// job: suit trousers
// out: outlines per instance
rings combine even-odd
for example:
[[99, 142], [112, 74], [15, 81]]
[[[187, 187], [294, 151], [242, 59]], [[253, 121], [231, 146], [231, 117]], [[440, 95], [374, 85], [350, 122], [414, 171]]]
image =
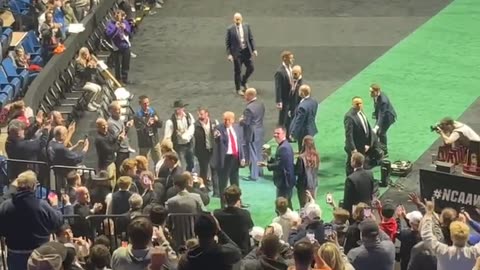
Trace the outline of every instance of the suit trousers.
[[288, 108], [285, 103], [284, 105], [282, 102], [282, 108], [279, 112], [279, 116], [278, 125], [281, 126], [285, 127], [288, 136], [290, 135], [289, 132], [290, 127], [286, 125], [290, 123], [287, 123], [288, 113]]
[[176, 151], [182, 166], [186, 171], [191, 172], [193, 172], [192, 171], [194, 167], [194, 154], [193, 150], [194, 146], [192, 141], [188, 142], [190, 143], [184, 144], [174, 144], [174, 150]]
[[227, 186], [230, 180], [230, 185], [235, 185], [239, 186], [239, 164], [240, 160], [232, 155], [226, 155], [225, 157], [224, 164], [223, 168], [218, 168], [218, 180], [219, 192], [221, 197], [222, 207], [226, 204], [223, 195], [223, 193]]
[[292, 202], [291, 200], [293, 191], [292, 188], [278, 188], [277, 186], [276, 193], [276, 197], [283, 197], [287, 199], [288, 200], [289, 208], [292, 209]]
[[377, 135], [382, 146], [382, 148], [385, 154], [389, 153], [388, 152], [387, 141], [387, 132], [389, 128], [391, 125], [391, 123], [387, 122], [385, 123], [381, 126], [383, 127], [378, 130]]
[[[245, 85], [248, 81], [249, 77], [250, 77], [254, 70], [254, 64], [253, 66], [252, 56], [248, 48], [242, 50], [239, 56], [235, 56], [233, 60], [234, 68], [234, 78], [235, 86], [237, 91], [241, 89], [240, 87]], [[245, 73], [242, 77], [241, 73], [241, 69], [242, 65], [245, 65], [246, 69]]]
[[253, 180], [257, 180], [261, 174], [260, 172], [262, 169], [258, 166], [258, 162], [263, 160], [262, 159], [262, 141], [258, 140], [256, 141], [250, 142], [248, 143], [249, 151], [249, 160], [250, 166], [249, 164], [250, 172], [250, 178]]
[[[206, 182], [204, 182], [209, 189], [213, 187], [213, 194], [218, 195], [219, 195], [218, 183], [218, 179], [216, 170], [210, 165], [211, 159], [213, 154], [211, 149], [198, 154], [197, 157], [200, 173], [199, 172], [200, 177]], [[209, 171], [210, 173], [210, 179], [209, 176]]]
[[145, 156], [148, 160], [148, 154], [150, 154], [154, 164], [154, 166], [157, 164], [161, 157], [160, 150], [159, 151], [159, 146], [158, 144], [150, 148], [146, 147], [143, 147], [139, 148], [139, 155]]
[[113, 60], [115, 68], [115, 77], [123, 82], [129, 81], [128, 80], [128, 75], [130, 63], [130, 48], [123, 48], [125, 49], [121, 49], [112, 52], [113, 56]]

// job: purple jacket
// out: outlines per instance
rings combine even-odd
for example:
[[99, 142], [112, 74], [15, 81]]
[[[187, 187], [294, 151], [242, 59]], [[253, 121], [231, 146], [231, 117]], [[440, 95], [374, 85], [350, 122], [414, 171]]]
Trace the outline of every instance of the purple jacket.
[[[122, 36], [122, 30], [116, 26], [116, 21], [111, 20], [107, 25], [106, 30], [106, 36], [110, 38], [112, 43], [118, 48], [121, 49], [129, 48], [131, 46], [129, 40], [125, 38], [123, 34]], [[126, 20], [123, 20], [122, 23], [124, 23], [126, 27], [123, 31], [126, 36], [129, 37], [131, 33], [131, 27], [130, 23]]]

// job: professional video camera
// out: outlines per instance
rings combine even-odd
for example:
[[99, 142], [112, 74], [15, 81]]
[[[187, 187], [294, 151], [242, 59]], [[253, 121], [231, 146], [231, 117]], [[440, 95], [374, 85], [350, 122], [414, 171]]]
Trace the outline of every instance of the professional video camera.
[[442, 127], [441, 126], [440, 124], [435, 124], [437, 125], [432, 125], [430, 126], [430, 130], [431, 132], [435, 132], [439, 130], [437, 129]]

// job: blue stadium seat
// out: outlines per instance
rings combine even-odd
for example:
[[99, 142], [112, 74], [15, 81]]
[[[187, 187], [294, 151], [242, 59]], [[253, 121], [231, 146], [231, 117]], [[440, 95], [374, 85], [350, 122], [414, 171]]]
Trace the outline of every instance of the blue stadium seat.
[[17, 68], [13, 61], [9, 56], [2, 61], [2, 66], [7, 76], [12, 78], [16, 77], [20, 79], [21, 81], [22, 89], [26, 90], [26, 89], [30, 82], [28, 78], [29, 78], [29, 71], [24, 68]]
[[7, 104], [11, 102], [13, 94], [13, 87], [9, 85], [1, 85], [0, 96], [0, 108], [2, 108]]
[[12, 1], [9, 1], [9, 6], [12, 12], [15, 13], [23, 15], [28, 15], [29, 11], [28, 6], [23, 2], [14, 0], [10, 0]]
[[7, 76], [7, 75], [2, 67], [0, 67], [0, 84], [2, 85], [7, 84], [12, 86], [14, 91], [14, 92], [13, 96], [16, 97], [21, 93], [21, 83], [20, 79], [15, 77], [11, 77]]
[[13, 30], [9, 28], [5, 28], [3, 32], [1, 37], [0, 38], [0, 42], [2, 46], [2, 60], [4, 55], [5, 56], [9, 49], [13, 34]]
[[37, 56], [40, 56], [42, 52], [42, 48], [40, 47], [35, 47], [29, 40], [25, 38], [22, 42], [21, 44], [27, 54], [30, 54], [31, 58], [33, 58]]
[[12, 86], [8, 84], [0, 84], [0, 95], [6, 95], [8, 99], [9, 100], [13, 100], [15, 96], [14, 90]]

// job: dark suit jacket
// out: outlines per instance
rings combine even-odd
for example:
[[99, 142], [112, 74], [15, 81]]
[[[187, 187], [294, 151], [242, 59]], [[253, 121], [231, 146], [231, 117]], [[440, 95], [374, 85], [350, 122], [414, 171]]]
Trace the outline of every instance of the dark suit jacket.
[[[237, 33], [237, 27], [234, 23], [227, 28], [225, 40], [227, 53], [233, 56], [234, 58], [239, 57], [242, 50], [241, 48], [240, 39], [239, 33]], [[249, 25], [245, 23], [242, 24], [244, 35], [244, 40], [251, 55], [255, 50], [255, 43], [251, 29]]]
[[381, 130], [384, 126], [388, 127], [389, 126], [395, 122], [397, 116], [392, 104], [389, 99], [385, 94], [386, 93], [381, 92], [379, 96], [375, 99], [374, 100], [374, 109], [373, 118], [377, 120], [376, 124], [380, 129]]
[[279, 144], [275, 154], [274, 158], [268, 162], [267, 167], [268, 171], [273, 171], [273, 179], [275, 186], [279, 189], [290, 189], [294, 186], [296, 181], [295, 177], [294, 166], [294, 153], [292, 148], [288, 141], [284, 140]]
[[281, 102], [283, 106], [288, 106], [289, 94], [291, 90], [291, 84], [289, 76], [287, 71], [284, 65], [282, 64], [277, 70], [274, 76], [275, 82], [275, 99], [276, 103], [280, 103]]
[[288, 103], [288, 110], [290, 111], [291, 115], [291, 117], [293, 117], [296, 109], [298, 106], [302, 98], [300, 97], [299, 92], [300, 87], [304, 84], [306, 84], [302, 77], [301, 79], [297, 80], [296, 85], [294, 82], [295, 89], [296, 90], [292, 92], [292, 91], [289, 92]]
[[350, 212], [352, 211], [352, 206], [362, 202], [370, 205], [372, 200], [372, 196], [374, 189], [374, 177], [372, 171], [361, 168], [356, 170], [351, 174], [347, 178], [345, 182], [344, 195], [344, 206], [343, 208]]
[[248, 103], [243, 113], [243, 120], [240, 124], [244, 127], [244, 135], [246, 143], [263, 140], [264, 136], [264, 127], [263, 123], [265, 112], [265, 107], [263, 103], [255, 99]]
[[318, 132], [315, 121], [317, 112], [318, 104], [316, 100], [310, 97], [308, 97], [299, 103], [298, 107], [293, 118], [290, 128], [290, 132], [294, 138], [300, 140], [307, 135], [314, 136]]
[[49, 161], [54, 165], [72, 166], [76, 166], [83, 161], [84, 155], [82, 152], [77, 152], [70, 150], [64, 146], [64, 144], [53, 140], [48, 143], [48, 153]]
[[[214, 151], [212, 159], [213, 160], [212, 164], [214, 168], [219, 169], [224, 168], [224, 163], [228, 148], [229, 138], [225, 125], [223, 123], [219, 125], [218, 124], [217, 129], [220, 133], [219, 137], [215, 138], [215, 144]], [[243, 129], [236, 122], [233, 126], [235, 131], [236, 135], [237, 148], [239, 153], [239, 161], [245, 158], [246, 146], [243, 134]]]
[[365, 154], [365, 145], [373, 146], [374, 141], [374, 137], [372, 134], [371, 127], [367, 118], [367, 126], [368, 132], [366, 134], [363, 128], [360, 118], [355, 110], [352, 107], [345, 115], [344, 119], [345, 135], [345, 150], [349, 153], [355, 150], [361, 153]]

